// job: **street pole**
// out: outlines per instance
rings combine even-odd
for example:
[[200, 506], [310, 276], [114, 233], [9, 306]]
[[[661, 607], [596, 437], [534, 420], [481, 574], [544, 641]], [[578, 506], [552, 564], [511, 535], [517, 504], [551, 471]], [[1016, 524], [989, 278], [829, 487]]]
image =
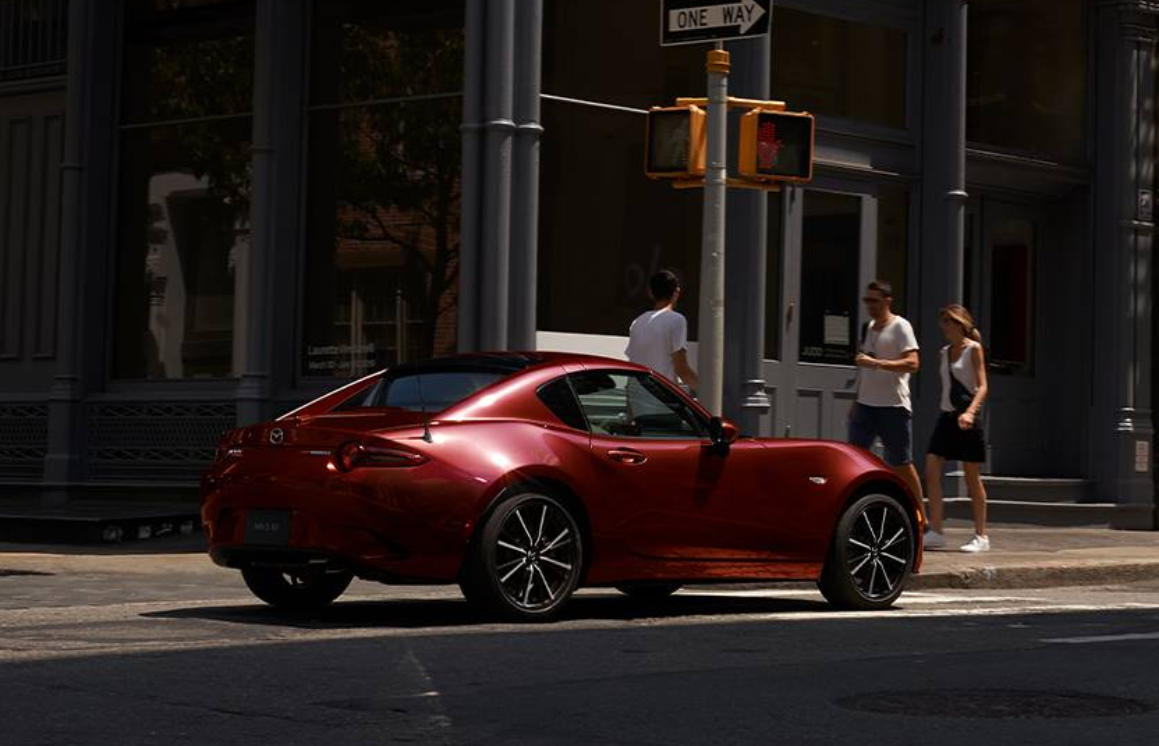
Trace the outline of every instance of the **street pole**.
[[717, 41], [714, 49], [707, 52], [707, 132], [701, 267], [701, 287], [699, 308], [698, 371], [700, 382], [698, 393], [701, 404], [714, 415], [721, 415], [723, 406], [724, 340], [725, 238], [727, 179], [727, 142], [729, 53], [723, 49], [723, 42]]

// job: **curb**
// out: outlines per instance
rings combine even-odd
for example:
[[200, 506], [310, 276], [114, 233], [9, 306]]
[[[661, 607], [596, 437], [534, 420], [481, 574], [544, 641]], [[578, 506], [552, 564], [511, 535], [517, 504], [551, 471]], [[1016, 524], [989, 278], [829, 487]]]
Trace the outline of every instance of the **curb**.
[[1159, 561], [1147, 562], [1119, 562], [1010, 566], [980, 566], [951, 571], [925, 572], [912, 576], [908, 585], [910, 590], [994, 588], [998, 589], [1039, 588], [1092, 585], [1109, 585], [1159, 579]]

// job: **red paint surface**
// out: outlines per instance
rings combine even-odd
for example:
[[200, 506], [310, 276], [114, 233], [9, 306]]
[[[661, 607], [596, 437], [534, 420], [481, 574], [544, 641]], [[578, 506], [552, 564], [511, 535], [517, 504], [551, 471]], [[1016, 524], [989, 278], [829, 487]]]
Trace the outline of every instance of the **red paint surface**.
[[[538, 386], [579, 368], [642, 369], [627, 363], [585, 356], [537, 353], [544, 361], [483, 390], [441, 414], [430, 423], [432, 442], [425, 442], [419, 414], [372, 409], [330, 414], [330, 409], [375, 381], [374, 375], [274, 421], [230, 432], [223, 441], [221, 455], [202, 480], [202, 518], [215, 559], [244, 557], [243, 518], [247, 509], [288, 510], [293, 514], [289, 552], [310, 551], [336, 559], [365, 576], [391, 581], [456, 582], [472, 536], [496, 501], [529, 483], [568, 497], [582, 510], [590, 548], [585, 584], [596, 585], [635, 580], [815, 579], [819, 575], [837, 520], [852, 496], [871, 487], [907, 497], [919, 536], [925, 521], [903, 484], [878, 458], [843, 443], [741, 437], [726, 456], [714, 453], [701, 442], [593, 436], [564, 426], [536, 396]], [[333, 453], [351, 440], [412, 451], [427, 458], [420, 465], [338, 470]], [[646, 458], [641, 464], [612, 459], [610, 450], [634, 449]], [[283, 443], [271, 446], [269, 432], [282, 428]], [[827, 478], [823, 485], [809, 480], [816, 475]]]

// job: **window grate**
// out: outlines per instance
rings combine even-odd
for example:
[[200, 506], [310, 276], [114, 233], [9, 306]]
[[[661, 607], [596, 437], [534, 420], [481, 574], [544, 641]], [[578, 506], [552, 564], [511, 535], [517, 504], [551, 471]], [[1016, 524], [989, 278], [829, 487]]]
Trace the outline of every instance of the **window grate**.
[[182, 402], [178, 403], [103, 403], [90, 405], [88, 411], [88, 469], [91, 480], [127, 480], [196, 481], [212, 461], [221, 436], [236, 425], [236, 406], [230, 403]]
[[67, 52], [68, 0], [0, 0], [0, 82], [14, 81], [59, 75], [66, 73]]
[[40, 478], [47, 449], [47, 431], [48, 407], [42, 404], [0, 403], [0, 480], [31, 478]]

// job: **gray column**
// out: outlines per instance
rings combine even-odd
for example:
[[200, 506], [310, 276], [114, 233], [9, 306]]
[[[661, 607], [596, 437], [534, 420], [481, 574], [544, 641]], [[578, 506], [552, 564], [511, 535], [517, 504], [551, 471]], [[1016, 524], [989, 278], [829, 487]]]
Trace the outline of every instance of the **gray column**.
[[[296, 135], [291, 123], [300, 121], [301, 101], [294, 93], [301, 86], [302, 19], [304, 8], [301, 2], [280, 0], [258, 0], [256, 11], [253, 134], [253, 177], [250, 213], [250, 247], [240, 258], [237, 276], [234, 334], [241, 335], [240, 360], [235, 360], [235, 369], [241, 373], [236, 395], [239, 424], [248, 424], [270, 418], [271, 410], [271, 363], [273, 328], [279, 315], [271, 302], [277, 252], [284, 240], [292, 253], [298, 225], [287, 223], [284, 216], [297, 212], [288, 204], [279, 204], [283, 191], [280, 177], [283, 172], [282, 157], [291, 155], [282, 140]], [[285, 173], [296, 175], [295, 169], [285, 167]]]
[[477, 350], [479, 345], [478, 325], [479, 319], [479, 267], [482, 248], [482, 218], [481, 205], [483, 162], [483, 134], [484, 66], [486, 37], [484, 2], [466, 2], [465, 31], [464, 84], [462, 136], [461, 221], [459, 259], [458, 322], [457, 339], [458, 349], [462, 352]]
[[1150, 206], [1154, 191], [1157, 14], [1155, 4], [1144, 0], [1104, 0], [1097, 5], [1096, 141], [1094, 150], [1095, 176], [1095, 289], [1092, 305], [1094, 313], [1094, 408], [1089, 436], [1092, 470], [1098, 499], [1118, 503], [1117, 526], [1154, 529], [1154, 488], [1151, 470], [1153, 432], [1150, 397], [1151, 375], [1151, 255], [1155, 226]]
[[966, 108], [967, 0], [937, 0], [926, 3], [927, 10], [923, 49], [925, 60], [922, 121], [922, 162], [921, 237], [919, 261], [918, 282], [909, 284], [917, 293], [911, 293], [910, 314], [919, 324], [923, 366], [918, 377], [918, 396], [915, 423], [920, 427], [915, 439], [919, 444], [925, 441], [924, 428], [936, 419], [939, 387], [936, 352], [943, 342], [936, 320], [938, 310], [947, 303], [962, 302], [964, 277], [964, 222], [966, 194], [965, 152]]
[[[768, 413], [771, 404], [765, 390], [763, 368], [766, 312], [768, 229], [767, 217], [768, 195], [762, 191], [735, 189], [729, 195], [728, 204], [726, 287], [726, 314], [724, 394], [725, 414], [739, 425], [744, 433], [759, 434], [760, 417]], [[771, 43], [768, 36], [759, 39], [730, 43], [728, 48], [732, 56], [731, 95], [744, 98], [768, 99], [771, 73]], [[736, 143], [730, 146], [730, 162], [735, 163]]]
[[466, 27], [467, 37], [463, 137], [464, 152], [460, 270], [459, 350], [506, 349], [509, 345], [511, 248], [512, 242], [512, 175], [515, 132], [515, 69], [516, 25], [515, 0], [483, 0], [467, 3]]
[[[113, 98], [117, 75], [114, 45], [119, 5], [109, 0], [72, 0], [69, 7], [67, 91], [61, 184], [61, 235], [59, 283], [59, 323], [54, 380], [49, 395], [48, 449], [43, 476], [47, 483], [69, 483], [85, 479], [84, 395], [102, 382], [100, 368], [88, 359], [89, 340], [104, 334], [104, 313], [91, 313], [94, 308], [104, 309], [105, 295], [101, 293], [110, 223], [114, 123]], [[62, 491], [44, 493], [46, 501], [59, 502], [65, 498]]]
[[515, 89], [514, 112], [516, 125], [512, 185], [512, 231], [510, 261], [510, 307], [508, 344], [512, 349], [529, 350], [536, 348], [537, 271], [539, 192], [539, 153], [542, 128], [540, 121], [543, 4], [542, 0], [521, 0], [516, 22]]
[[484, 349], [498, 350], [508, 348], [508, 336], [511, 226], [512, 155], [515, 126], [514, 119], [515, 0], [489, 0], [487, 4], [484, 100], [484, 162], [482, 205], [482, 248], [479, 267], [479, 346]]

